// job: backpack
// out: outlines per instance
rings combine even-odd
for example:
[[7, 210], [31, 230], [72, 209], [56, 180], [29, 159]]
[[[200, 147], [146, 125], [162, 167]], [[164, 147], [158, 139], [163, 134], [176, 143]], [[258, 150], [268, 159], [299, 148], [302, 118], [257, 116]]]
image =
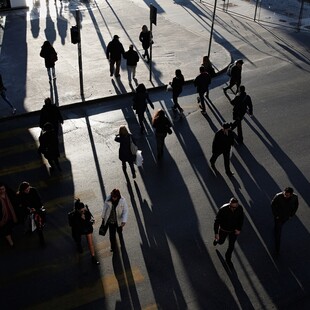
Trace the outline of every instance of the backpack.
[[230, 64], [229, 65], [226, 72], [229, 77], [231, 77], [231, 73], [232, 69], [235, 64], [235, 62], [233, 62]]

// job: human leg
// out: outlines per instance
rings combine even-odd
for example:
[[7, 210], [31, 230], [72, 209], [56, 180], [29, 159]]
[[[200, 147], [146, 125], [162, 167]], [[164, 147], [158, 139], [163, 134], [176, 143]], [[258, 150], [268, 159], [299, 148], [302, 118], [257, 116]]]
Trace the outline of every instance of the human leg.
[[210, 159], [210, 163], [212, 168], [215, 169], [215, 163], [220, 154], [221, 153], [213, 153], [211, 158]]
[[109, 224], [109, 234], [111, 249], [112, 253], [115, 250], [116, 246], [116, 235], [117, 225], [115, 224]]
[[227, 262], [231, 262], [232, 253], [234, 249], [234, 245], [236, 241], [237, 237], [238, 236], [234, 233], [236, 232], [232, 232], [228, 234], [228, 238], [229, 242], [228, 248], [225, 254], [225, 258]]
[[134, 167], [134, 162], [132, 161], [128, 161], [128, 163], [130, 167], [132, 173], [132, 177], [135, 178], [136, 178], [136, 175]]
[[233, 174], [230, 169], [230, 151], [225, 151], [223, 154], [224, 159], [224, 163], [225, 169], [226, 174], [230, 176], [233, 175]]
[[120, 75], [119, 71], [120, 73], [120, 68], [121, 60], [116, 60], [115, 62], [116, 66], [115, 71], [115, 77], [119, 77]]
[[163, 151], [165, 135], [161, 134], [156, 134], [157, 150], [157, 158], [160, 159], [161, 159], [163, 155]]
[[114, 59], [110, 59], [110, 76], [113, 76], [114, 70], [115, 60]]
[[133, 71], [132, 67], [133, 69], [133, 66], [127, 66], [128, 80], [130, 84], [132, 80]]
[[240, 119], [237, 123], [237, 128], [238, 142], [239, 144], [243, 144], [243, 139], [242, 124], [242, 120]]
[[138, 117], [141, 133], [145, 132], [144, 131], [144, 123], [143, 125], [144, 119], [144, 112], [140, 112], [139, 114], [138, 112]]
[[205, 104], [204, 92], [199, 92], [200, 103], [199, 107], [201, 108], [202, 112], [205, 112], [206, 109]]
[[217, 242], [217, 243], [221, 245], [222, 244], [224, 243], [227, 237], [228, 233], [229, 232], [222, 231], [224, 230], [219, 229], [219, 238]]

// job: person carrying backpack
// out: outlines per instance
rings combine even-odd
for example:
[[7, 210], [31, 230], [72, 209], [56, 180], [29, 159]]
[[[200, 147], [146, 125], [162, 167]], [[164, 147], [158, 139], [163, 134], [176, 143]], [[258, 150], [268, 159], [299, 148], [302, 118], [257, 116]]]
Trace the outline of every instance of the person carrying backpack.
[[240, 85], [241, 85], [241, 77], [242, 67], [243, 63], [244, 63], [242, 59], [238, 59], [232, 64], [230, 64], [227, 71], [227, 75], [230, 76], [229, 86], [223, 88], [224, 93], [226, 94], [226, 91], [229, 89], [233, 92], [232, 88], [235, 84], [237, 88], [235, 94], [238, 93]]

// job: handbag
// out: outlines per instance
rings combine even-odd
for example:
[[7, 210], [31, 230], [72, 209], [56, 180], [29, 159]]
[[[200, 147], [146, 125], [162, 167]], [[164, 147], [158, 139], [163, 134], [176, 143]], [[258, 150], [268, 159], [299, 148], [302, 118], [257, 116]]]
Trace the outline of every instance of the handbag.
[[108, 229], [108, 224], [101, 224], [100, 228], [99, 229], [99, 235], [105, 236]]
[[135, 162], [138, 167], [142, 167], [143, 163], [142, 151], [140, 150], [138, 150], [136, 154], [136, 160]]
[[131, 135], [130, 138], [130, 148], [132, 155], [136, 155], [136, 154], [138, 150], [138, 148], [133, 141]]

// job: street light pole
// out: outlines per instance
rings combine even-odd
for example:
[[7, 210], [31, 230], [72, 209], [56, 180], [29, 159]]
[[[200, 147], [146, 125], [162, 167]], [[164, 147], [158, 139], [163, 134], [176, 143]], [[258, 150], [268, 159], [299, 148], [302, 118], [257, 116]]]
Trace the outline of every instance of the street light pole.
[[215, 0], [213, 14], [211, 27], [210, 34], [209, 46], [208, 51], [208, 57], [210, 57], [211, 47], [212, 40], [213, 34], [214, 23], [215, 19], [216, 9], [217, 4], [217, 0]]

